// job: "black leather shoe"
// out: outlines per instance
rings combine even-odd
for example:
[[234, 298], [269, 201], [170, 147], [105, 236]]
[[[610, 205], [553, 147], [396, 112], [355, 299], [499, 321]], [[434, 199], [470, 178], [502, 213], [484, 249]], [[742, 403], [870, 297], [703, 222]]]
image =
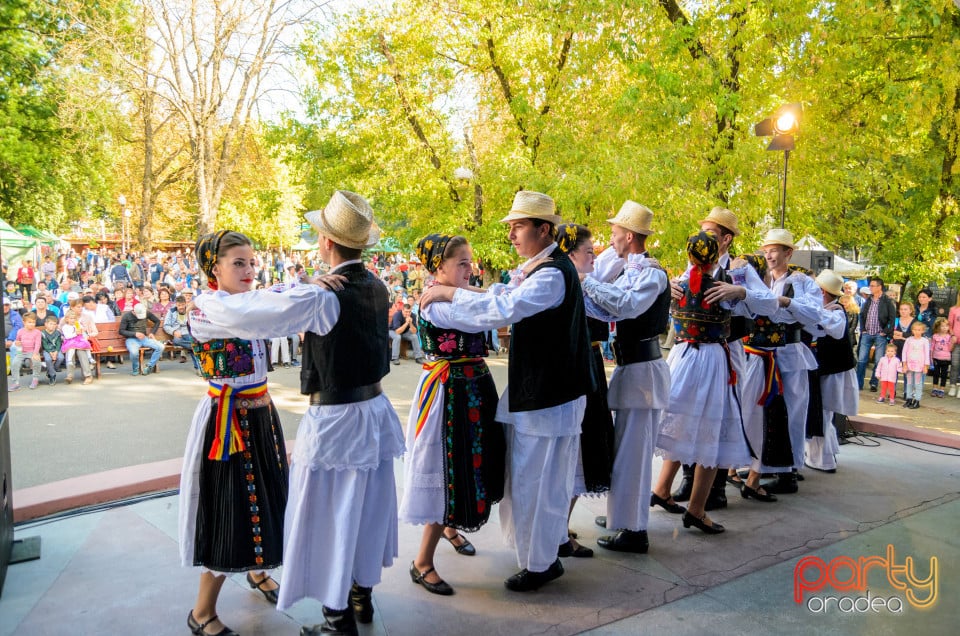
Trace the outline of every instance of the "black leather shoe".
[[333, 610], [323, 605], [322, 610], [324, 618], [324, 623], [315, 625], [311, 627], [305, 626], [301, 628], [300, 635], [305, 636], [334, 635], [341, 636], [358, 636], [358, 630], [356, 624], [354, 615], [351, 607], [341, 610]]
[[278, 600], [279, 586], [275, 589], [264, 589], [263, 585], [272, 579], [268, 576], [258, 583], [253, 578], [251, 573], [247, 572], [246, 577], [246, 581], [251, 588], [259, 591], [267, 601], [275, 605], [276, 605]]
[[592, 550], [582, 545], [578, 545], [574, 549], [572, 540], [571, 540], [559, 545], [557, 557], [591, 558], [595, 554]]
[[793, 473], [780, 473], [776, 481], [769, 486], [765, 487], [767, 492], [777, 494], [793, 494], [798, 492], [798, 483], [796, 477]]
[[683, 524], [684, 528], [689, 528], [691, 525], [696, 527], [705, 533], [710, 534], [718, 534], [724, 532], [725, 528], [718, 523], [710, 521], [712, 522], [709, 526], [706, 522], [706, 515], [700, 518], [695, 517], [688, 512], [683, 515]]
[[425, 571], [420, 572], [412, 561], [410, 569], [410, 574], [412, 581], [416, 584], [422, 585], [429, 592], [440, 595], [450, 595], [454, 594], [454, 589], [441, 579], [438, 583], [431, 583], [427, 581], [423, 578], [435, 570], [432, 566]]
[[768, 493], [764, 487], [764, 492], [759, 492], [760, 488], [756, 489], [756, 490], [748, 486], [744, 483], [741, 489], [741, 496], [745, 499], [752, 498], [762, 502], [777, 502], [777, 497]]
[[188, 627], [194, 635], [199, 636], [203, 635], [210, 636], [238, 636], [236, 632], [225, 626], [223, 630], [215, 634], [211, 634], [204, 631], [205, 627], [212, 622], [217, 621], [219, 616], [215, 615], [203, 623], [199, 623], [193, 616], [192, 609], [188, 614], [187, 621]]
[[668, 512], [674, 514], [681, 514], [686, 511], [686, 508], [676, 503], [671, 503], [669, 499], [664, 499], [660, 497], [655, 493], [651, 493], [650, 507], [659, 506]]
[[648, 536], [646, 531], [632, 531], [624, 529], [618, 531], [614, 536], [602, 536], [597, 539], [598, 546], [614, 551], [627, 552], [642, 554], [647, 553], [649, 546]]
[[[458, 554], [466, 556], [473, 556], [476, 554], [476, 550], [472, 543], [469, 542], [463, 535], [458, 533], [455, 537], [451, 538], [442, 535], [454, 548]], [[457, 539], [462, 541], [460, 544], [454, 543]]]
[[870, 392], [877, 392], [878, 390], [878, 389], [877, 385], [872, 385], [871, 383], [870, 388]]
[[711, 490], [705, 503], [705, 511], [709, 511], [727, 508], [728, 502], [724, 492], [722, 490], [718, 492], [714, 490]]
[[605, 528], [606, 528], [607, 518], [607, 517], [602, 515], [600, 516], [595, 517], [595, 524], [600, 527]]
[[374, 612], [372, 601], [372, 588], [359, 586], [355, 581], [350, 591], [350, 603], [354, 613], [357, 622], [364, 624], [372, 623]]
[[536, 590], [548, 582], [558, 578], [563, 575], [564, 571], [563, 566], [558, 558], [546, 571], [540, 572], [535, 572], [524, 569], [505, 580], [504, 584], [506, 588], [512, 591], [523, 592]]
[[692, 492], [694, 477], [695, 465], [687, 465], [682, 465], [683, 477], [680, 485], [677, 491], [671, 493], [672, 499], [677, 502], [684, 502], [689, 501]]

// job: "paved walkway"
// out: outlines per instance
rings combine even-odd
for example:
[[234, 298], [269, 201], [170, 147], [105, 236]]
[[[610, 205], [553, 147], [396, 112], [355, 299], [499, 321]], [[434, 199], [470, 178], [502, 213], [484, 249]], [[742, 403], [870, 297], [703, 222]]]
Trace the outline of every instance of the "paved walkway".
[[[800, 492], [769, 505], [741, 499], [729, 486], [730, 508], [713, 514], [729, 531], [713, 538], [681, 527], [678, 518], [661, 511], [651, 514], [649, 555], [614, 554], [597, 548], [593, 516], [605, 512], [603, 499], [586, 499], [576, 505], [571, 525], [597, 554], [594, 559], [565, 559], [566, 576], [533, 594], [508, 593], [501, 581], [517, 569], [513, 553], [502, 544], [497, 516], [472, 538], [480, 554], [462, 558], [446, 545], [439, 546], [437, 568], [458, 593], [448, 598], [431, 595], [411, 583], [407, 571], [419, 541], [419, 528], [400, 525], [400, 556], [375, 591], [376, 621], [361, 634], [417, 634], [425, 632], [471, 634], [633, 634], [660, 631], [673, 634], [737, 633], [754, 634], [850, 634], [953, 633], [960, 618], [960, 578], [954, 565], [960, 561], [960, 466], [956, 451], [911, 443], [913, 447], [884, 440], [866, 439], [842, 446], [839, 471], [833, 475], [808, 471]], [[176, 539], [177, 500], [170, 496], [51, 522], [18, 525], [15, 537], [41, 536], [42, 559], [10, 566], [0, 603], [0, 635], [141, 633], [187, 634], [185, 619], [196, 592], [196, 572], [178, 567]], [[169, 437], [181, 446], [186, 425], [171, 415], [188, 416], [201, 385], [189, 381], [187, 370], [167, 364], [161, 374], [148, 379], [109, 376], [90, 387], [47, 387], [13, 397], [14, 477], [34, 451], [24, 446], [32, 438], [67, 446], [63, 455], [89, 455], [104, 463], [117, 462], [116, 452], [105, 452], [104, 431], [136, 432], [134, 441], [117, 442], [121, 455], [141, 446], [145, 456]], [[938, 558], [938, 598], [929, 609], [916, 609], [877, 567], [866, 576], [872, 598], [901, 598], [904, 611], [847, 612], [842, 609], [867, 592], [840, 592], [830, 588], [806, 594], [803, 605], [793, 601], [794, 569], [801, 558], [885, 556], [888, 544], [894, 546], [896, 565], [912, 556], [917, 576], [928, 576], [930, 557]], [[286, 613], [276, 612], [237, 575], [224, 587], [219, 610], [226, 623], [243, 634], [297, 634], [300, 626], [319, 621], [319, 604], [305, 600]], [[281, 402], [288, 438], [295, 435], [296, 400], [294, 370], [280, 370], [272, 376], [275, 397]], [[406, 363], [391, 373], [387, 390], [401, 414], [407, 410], [417, 369]], [[927, 399], [923, 409], [950, 411], [959, 401]], [[820, 597], [845, 598], [823, 612], [815, 611]], [[56, 422], [32, 419], [28, 413], [62, 414]], [[505, 364], [493, 359], [494, 373], [502, 384]], [[162, 395], [166, 418], [157, 413], [158, 395]], [[124, 415], [123, 423], [113, 423], [107, 412]], [[398, 485], [403, 463], [396, 462]], [[922, 601], [930, 592], [916, 591]]]

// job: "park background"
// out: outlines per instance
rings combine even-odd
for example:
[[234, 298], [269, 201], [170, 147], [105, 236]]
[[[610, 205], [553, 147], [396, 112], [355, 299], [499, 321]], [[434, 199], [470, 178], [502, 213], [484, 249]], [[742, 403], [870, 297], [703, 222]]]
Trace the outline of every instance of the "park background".
[[676, 0], [581, 1], [405, 0], [371, 2], [299, 0], [7, 0], [0, 11], [0, 217], [12, 225], [88, 240], [91, 245], [123, 229], [135, 249], [148, 250], [166, 241], [192, 241], [200, 231], [229, 227], [249, 233], [263, 248], [296, 245], [303, 211], [323, 206], [335, 188], [355, 189], [370, 200], [386, 233], [404, 248], [429, 231], [457, 231], [469, 234], [478, 257], [493, 270], [515, 261], [498, 221], [520, 187], [553, 195], [565, 220], [589, 224], [604, 240], [604, 221], [629, 197], [655, 210], [655, 254], [669, 267], [681, 266], [684, 235], [715, 204], [735, 210], [744, 232], [734, 249], [752, 251], [764, 230], [779, 223], [784, 156], [754, 134], [754, 125], [790, 102], [803, 107], [786, 189], [786, 225], [798, 237], [812, 233], [831, 251], [879, 269], [888, 282], [942, 283], [957, 266], [958, 134], [960, 127], [960, 9], [956, 0], [683, 2]]

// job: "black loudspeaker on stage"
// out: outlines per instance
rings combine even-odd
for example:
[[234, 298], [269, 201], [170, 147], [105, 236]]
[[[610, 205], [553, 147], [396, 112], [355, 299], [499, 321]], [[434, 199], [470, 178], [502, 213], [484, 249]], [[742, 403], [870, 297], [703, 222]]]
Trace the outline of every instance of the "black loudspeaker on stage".
[[[3, 380], [0, 384], [0, 594], [2, 594], [3, 587], [12, 550], [13, 536], [13, 512], [9, 424], [6, 355], [0, 355], [0, 376]], [[5, 335], [4, 323], [0, 321], [0, 334]]]

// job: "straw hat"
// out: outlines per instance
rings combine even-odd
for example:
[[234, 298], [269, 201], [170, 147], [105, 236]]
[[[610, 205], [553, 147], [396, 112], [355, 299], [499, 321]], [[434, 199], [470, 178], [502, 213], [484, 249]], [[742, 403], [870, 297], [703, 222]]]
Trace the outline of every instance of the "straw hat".
[[380, 240], [380, 229], [374, 221], [372, 208], [364, 198], [353, 192], [338, 189], [323, 210], [312, 211], [305, 214], [306, 220], [321, 234], [338, 244], [355, 249], [362, 249], [374, 246]]
[[816, 281], [820, 288], [832, 295], [838, 297], [843, 295], [843, 278], [830, 269], [825, 269], [816, 277]]
[[500, 221], [504, 223], [528, 218], [542, 220], [556, 225], [560, 223], [561, 217], [555, 213], [555, 203], [551, 197], [542, 193], [531, 191], [522, 190], [516, 193], [510, 213]]
[[714, 223], [724, 228], [730, 232], [735, 236], [739, 236], [740, 234], [736, 215], [726, 208], [715, 206], [705, 218], [698, 223], [710, 222]]
[[606, 221], [612, 225], [619, 225], [629, 231], [647, 236], [654, 233], [651, 227], [653, 214], [650, 209], [631, 200], [627, 200], [622, 206], [615, 217]]
[[795, 248], [793, 235], [790, 231], [783, 229], [776, 228], [768, 231], [761, 242], [761, 248], [770, 245], [781, 245], [791, 249]]

